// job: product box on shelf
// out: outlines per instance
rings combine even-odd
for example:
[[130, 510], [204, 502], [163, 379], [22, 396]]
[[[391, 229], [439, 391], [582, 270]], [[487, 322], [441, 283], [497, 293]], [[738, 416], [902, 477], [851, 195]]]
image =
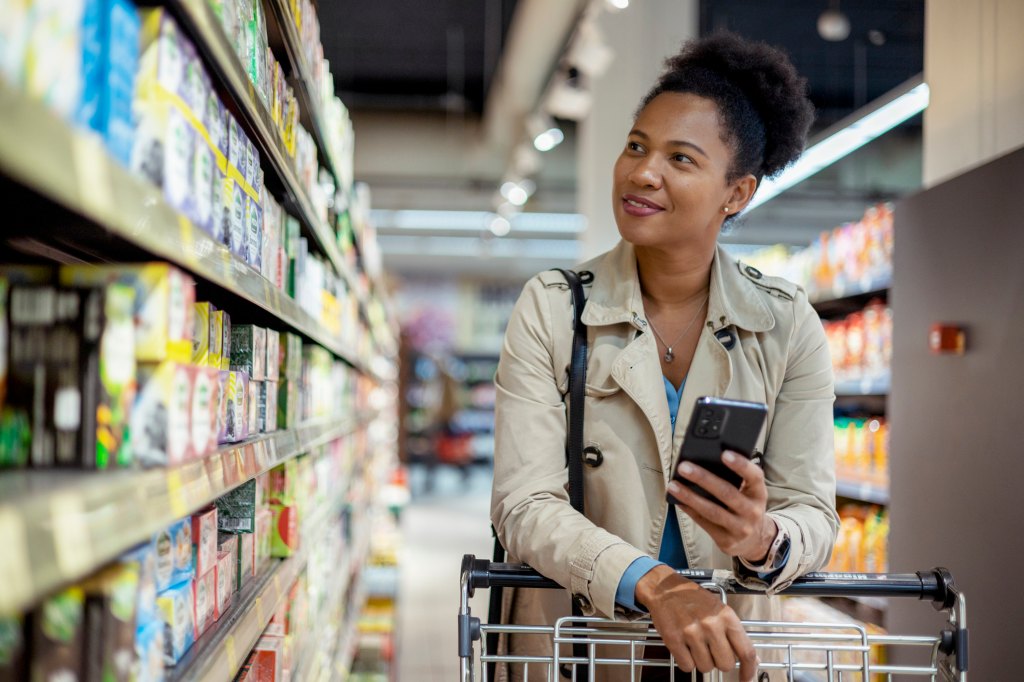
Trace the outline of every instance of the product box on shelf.
[[247, 406], [248, 407], [247, 420], [247, 427], [250, 434], [255, 434], [260, 432], [259, 408], [259, 401], [261, 392], [261, 386], [266, 382], [260, 381], [251, 381], [248, 387], [249, 391]]
[[130, 354], [133, 338], [131, 316], [133, 290], [115, 283], [86, 288], [59, 288], [51, 286], [19, 285], [11, 287], [9, 313], [9, 345], [5, 401], [11, 413], [20, 414], [32, 426], [31, 464], [38, 467], [63, 466], [102, 469], [131, 464], [128, 417], [135, 394], [135, 359], [121, 350], [126, 347]]
[[294, 505], [296, 501], [300, 477], [299, 470], [300, 465], [297, 459], [290, 459], [270, 471], [268, 481], [268, 500], [271, 504]]
[[229, 491], [217, 499], [216, 504], [218, 515], [217, 519], [219, 528], [222, 532], [237, 533], [252, 533], [256, 531], [257, 513], [260, 507], [258, 499], [258, 488], [256, 479], [250, 479], [241, 485]]
[[274, 514], [270, 509], [262, 508], [257, 513], [256, 524], [254, 566], [255, 573], [261, 572], [269, 561], [272, 555], [274, 524]]
[[136, 628], [136, 598], [139, 581], [138, 565], [130, 562], [113, 564], [82, 584], [86, 595], [85, 616], [86, 645], [85, 679], [112, 682], [129, 682], [134, 679], [132, 664], [134, 656]]
[[140, 629], [151, 623], [159, 620], [156, 604], [157, 587], [156, 546], [155, 541], [151, 540], [135, 548], [121, 557], [120, 562], [133, 564], [137, 567], [138, 577], [138, 587], [136, 592], [135, 609], [135, 616], [136, 628]]
[[249, 436], [248, 425], [249, 376], [245, 371], [229, 371], [224, 391], [225, 411], [225, 442], [236, 442], [244, 440]]
[[147, 263], [135, 265], [84, 265], [62, 266], [60, 270], [60, 283], [65, 286], [94, 286], [106, 283], [127, 284], [135, 289], [134, 311], [135, 323], [135, 355], [140, 364], [171, 360], [186, 363], [190, 362], [192, 354], [192, 310], [195, 299], [195, 287], [192, 278], [168, 263]]
[[27, 677], [26, 666], [27, 648], [24, 636], [24, 624], [21, 616], [0, 616], [0, 682], [20, 682]]
[[253, 650], [254, 661], [252, 666], [259, 669], [258, 681], [279, 682], [284, 679], [283, 673], [285, 639], [281, 637], [262, 635]]
[[215, 620], [216, 602], [216, 568], [197, 578], [192, 582], [193, 588], [192, 594], [193, 616], [196, 640], [203, 635]]
[[277, 382], [268, 381], [260, 383], [259, 405], [258, 412], [259, 428], [260, 432], [267, 433], [276, 431], [278, 427], [278, 390]]
[[136, 682], [163, 682], [165, 678], [164, 655], [164, 648], [165, 625], [162, 619], [152, 622], [136, 630], [135, 653], [138, 660]]
[[134, 4], [129, 0], [86, 0], [82, 26], [82, 94], [76, 119], [99, 134], [114, 157], [123, 164], [129, 165], [134, 135], [134, 127], [131, 108], [134, 95], [134, 82], [138, 66], [141, 23]]
[[31, 650], [32, 654], [30, 680], [84, 680], [85, 618], [85, 594], [81, 586], [73, 586], [45, 599], [32, 616]]
[[195, 366], [206, 367], [213, 365], [213, 351], [215, 347], [212, 324], [217, 309], [209, 302], [195, 302], [193, 306], [192, 354], [191, 361]]
[[220, 341], [214, 351], [214, 358], [219, 357], [219, 368], [223, 370], [230, 370], [230, 351], [231, 319], [229, 314], [223, 311], [218, 311], [214, 314], [211, 329], [212, 334], [220, 333]]
[[211, 221], [211, 236], [217, 243], [226, 244], [227, 226], [227, 216], [224, 198], [224, 181], [227, 176], [227, 118], [228, 114], [213, 88], [208, 89], [205, 120], [211, 149], [215, 161], [213, 170], [212, 183], [210, 190], [212, 214]]
[[191, 579], [174, 585], [158, 595], [158, 607], [163, 618], [165, 626], [165, 641], [164, 660], [167, 665], [176, 665], [195, 641], [195, 629], [193, 605], [193, 583]]
[[300, 398], [297, 379], [282, 379], [278, 384], [277, 413], [277, 422], [278, 428], [287, 429], [297, 426], [299, 421], [299, 406]]
[[192, 456], [191, 424], [193, 384], [194, 376], [189, 366], [172, 362], [164, 362], [157, 364], [142, 364], [138, 366], [139, 390], [131, 416], [132, 442], [135, 461], [144, 466], [171, 466], [179, 464]]
[[256, 533], [238, 533], [238, 549], [236, 579], [237, 577], [237, 590], [241, 590], [256, 573], [255, 555]]
[[195, 569], [196, 575], [202, 576], [214, 569], [216, 564], [218, 548], [218, 511], [216, 506], [211, 506], [196, 513], [191, 516], [191, 528]]
[[[25, 37], [17, 42], [22, 51], [21, 59], [14, 57], [21, 64], [11, 70], [29, 95], [40, 100], [66, 119], [71, 120], [79, 106], [82, 93], [82, 26], [84, 5], [83, 0], [72, 0], [64, 3], [34, 3], [25, 7]], [[5, 13], [13, 13], [17, 4], [8, 3], [11, 7], [5, 7]], [[4, 19], [10, 21], [12, 16]]]
[[299, 540], [297, 507], [277, 504], [272, 504], [270, 510], [273, 516], [271, 527], [271, 557], [286, 558], [292, 556], [298, 548]]
[[280, 355], [278, 365], [280, 379], [300, 380], [302, 370], [302, 340], [298, 335], [290, 332], [285, 332], [280, 339], [279, 351]]
[[231, 332], [231, 370], [246, 372], [251, 380], [262, 381], [266, 379], [266, 358], [267, 336], [265, 328], [249, 324], [243, 325], [233, 325]]
[[236, 589], [237, 551], [237, 537], [235, 543], [226, 549], [219, 551], [216, 568], [216, 597], [215, 601], [216, 609], [214, 616], [218, 621], [230, 607], [232, 599]]
[[175, 584], [189, 580], [193, 576], [191, 519], [187, 518], [178, 521], [156, 535], [154, 542], [156, 557], [156, 588], [158, 593], [165, 591]]
[[220, 371], [207, 367], [189, 367], [192, 383], [191, 408], [191, 448], [193, 457], [202, 457], [216, 450], [218, 446], [220, 397], [221, 388], [219, 378]]
[[276, 381], [280, 378], [281, 368], [281, 352], [282, 336], [279, 331], [267, 328], [265, 331], [266, 338], [265, 345], [266, 350], [265, 371], [266, 380], [272, 381]]

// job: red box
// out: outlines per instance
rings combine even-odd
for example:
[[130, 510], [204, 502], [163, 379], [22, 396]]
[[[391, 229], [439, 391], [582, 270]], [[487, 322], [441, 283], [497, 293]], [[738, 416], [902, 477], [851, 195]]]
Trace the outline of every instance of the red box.
[[238, 546], [232, 545], [233, 550], [218, 551], [218, 560], [215, 568], [216, 578], [215, 620], [219, 620], [224, 613], [230, 608], [232, 598], [235, 593], [236, 582], [237, 558], [235, 553]]
[[217, 563], [218, 547], [217, 509], [214, 505], [198, 512], [191, 517], [193, 552], [196, 576], [201, 577], [208, 573], [213, 571]]
[[210, 571], [205, 576], [197, 577], [193, 583], [193, 611], [195, 631], [196, 640], [213, 624], [216, 605], [216, 571]]
[[257, 682], [279, 682], [283, 680], [285, 648], [284, 638], [264, 635], [258, 641], [253, 651], [253, 667], [258, 669], [257, 676], [253, 679]]

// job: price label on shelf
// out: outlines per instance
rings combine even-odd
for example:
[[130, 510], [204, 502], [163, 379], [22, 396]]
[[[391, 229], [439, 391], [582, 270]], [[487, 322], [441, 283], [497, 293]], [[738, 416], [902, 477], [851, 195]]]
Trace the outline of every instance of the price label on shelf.
[[197, 253], [195, 240], [194, 225], [185, 216], [178, 214], [179, 236], [184, 259], [189, 266], [193, 268], [197, 267], [200, 259]]
[[230, 251], [225, 248], [221, 248], [220, 251], [221, 257], [222, 273], [225, 280], [230, 284], [234, 284], [234, 258]]
[[4, 587], [0, 592], [0, 613], [15, 612], [15, 599], [32, 593], [32, 575], [29, 564], [29, 550], [24, 525], [20, 516], [12, 509], [0, 509], [0, 545], [3, 549], [0, 553], [0, 583]]
[[189, 508], [186, 500], [185, 493], [180, 470], [176, 468], [172, 468], [167, 471], [167, 493], [170, 507], [173, 515], [178, 518], [183, 517], [188, 513]]
[[77, 578], [93, 567], [92, 549], [86, 514], [82, 498], [77, 494], [69, 492], [52, 495], [51, 502], [52, 533], [58, 567], [63, 577], [70, 579]]
[[264, 615], [262, 601], [262, 597], [258, 596], [255, 600], [254, 605], [255, 612], [259, 623], [261, 628], [266, 626], [267, 622], [264, 618]]
[[234, 637], [233, 635], [228, 635], [225, 640], [225, 654], [228, 665], [232, 675], [238, 670], [239, 664]]

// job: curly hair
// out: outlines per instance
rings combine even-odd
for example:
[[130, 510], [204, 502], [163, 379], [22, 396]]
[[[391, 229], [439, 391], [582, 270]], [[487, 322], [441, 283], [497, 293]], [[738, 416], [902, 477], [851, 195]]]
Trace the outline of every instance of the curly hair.
[[655, 85], [643, 99], [637, 113], [641, 111], [657, 96], [666, 92], [689, 93], [710, 99], [717, 104], [725, 131], [724, 141], [732, 147], [735, 155], [727, 178], [731, 181], [748, 174], [755, 175], [759, 184], [763, 177], [777, 174], [801, 155], [815, 113], [806, 93], [806, 80], [799, 75], [787, 56], [780, 50], [765, 43], [749, 41], [733, 33], [717, 32], [706, 37], [686, 43], [678, 54], [666, 60], [666, 69]]

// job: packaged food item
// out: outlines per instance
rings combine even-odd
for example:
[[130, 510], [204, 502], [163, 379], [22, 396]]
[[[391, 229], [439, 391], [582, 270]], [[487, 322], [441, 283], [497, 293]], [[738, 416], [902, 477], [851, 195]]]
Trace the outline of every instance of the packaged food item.
[[89, 680], [102, 680], [106, 682], [132, 682], [135, 659], [136, 611], [136, 599], [139, 583], [139, 566], [131, 561], [113, 564], [83, 584], [86, 597], [85, 618], [86, 645], [85, 678]]
[[225, 369], [223, 356], [225, 313], [211, 307], [209, 329], [209, 347], [208, 366], [215, 369]]
[[215, 620], [216, 602], [216, 570], [214, 566], [214, 569], [195, 579], [192, 584], [192, 604], [194, 612], [195, 639], [201, 637]]
[[225, 442], [238, 442], [248, 437], [248, 392], [249, 376], [243, 371], [230, 371], [228, 375], [224, 393], [225, 399]]
[[165, 626], [162, 618], [137, 629], [136, 634], [135, 648], [136, 656], [135, 682], [163, 682], [165, 678], [164, 660], [165, 642], [164, 644]]
[[259, 272], [262, 268], [262, 244], [263, 222], [262, 211], [258, 199], [246, 193], [245, 200], [245, 219], [247, 239], [247, 248], [246, 259], [249, 265]]
[[211, 506], [196, 513], [191, 516], [191, 531], [196, 575], [203, 576], [215, 568], [218, 549], [218, 512], [216, 506]]
[[282, 338], [280, 332], [269, 328], [265, 330], [266, 339], [265, 344], [266, 351], [265, 372], [266, 381], [276, 381], [280, 378], [281, 370], [281, 344]]
[[298, 548], [299, 544], [298, 521], [297, 507], [293, 506], [286, 506], [278, 504], [272, 504], [270, 508], [273, 515], [271, 534], [271, 541], [270, 556], [280, 558], [286, 558], [292, 556]]
[[250, 434], [260, 433], [259, 404], [261, 390], [261, 386], [266, 382], [260, 381], [251, 381], [248, 386], [249, 392], [247, 405], [248, 409], [247, 418], [247, 427]]
[[237, 590], [241, 590], [256, 573], [255, 556], [255, 541], [256, 537], [255, 533], [240, 533], [238, 536], [238, 561], [236, 574], [237, 580]]
[[227, 112], [212, 87], [207, 92], [206, 123], [212, 152], [215, 160], [212, 179], [212, 185], [210, 189], [212, 210], [211, 227], [211, 236], [218, 244], [224, 244], [228, 229], [228, 220], [224, 196], [224, 182], [227, 175]]
[[217, 427], [217, 440], [219, 444], [229, 442], [228, 437], [228, 407], [227, 393], [228, 383], [231, 379], [229, 371], [223, 370], [218, 370], [218, 404]]
[[274, 513], [269, 509], [264, 508], [257, 511], [255, 541], [254, 571], [257, 573], [261, 572], [268, 562], [272, 555], [274, 524]]
[[259, 508], [257, 483], [254, 478], [218, 498], [216, 502], [218, 526], [221, 532], [240, 533], [252, 533], [256, 531], [257, 512]]
[[164, 622], [164, 663], [173, 667], [180, 660], [195, 641], [195, 628], [193, 612], [193, 588], [192, 579], [176, 584], [158, 595], [158, 606]]
[[192, 193], [192, 174], [193, 152], [197, 146], [195, 132], [189, 123], [189, 113], [183, 99], [187, 96], [186, 75], [190, 45], [165, 7], [141, 10], [142, 24], [139, 67], [134, 112], [138, 123], [131, 158], [131, 167], [161, 188], [168, 204], [194, 221], [197, 214], [196, 199]]
[[278, 397], [278, 390], [277, 382], [267, 381], [260, 384], [259, 407], [259, 413], [258, 415], [260, 432], [267, 433], [277, 431], [278, 409], [277, 401]]
[[155, 365], [143, 364], [138, 367], [140, 389], [133, 408], [131, 419], [134, 457], [142, 466], [172, 466], [184, 462], [192, 454], [191, 423], [191, 404], [194, 377], [188, 366], [172, 362], [163, 362]]
[[262, 635], [253, 650], [254, 661], [253, 666], [259, 668], [259, 676], [257, 680], [269, 682], [280, 682], [283, 678], [284, 646], [284, 638]]
[[218, 417], [220, 402], [220, 393], [219, 370], [206, 367], [189, 367], [192, 383], [191, 408], [191, 454], [195, 457], [202, 457], [216, 450], [218, 443]]
[[0, 616], [0, 682], [19, 682], [28, 676], [25, 668], [27, 653], [24, 635], [24, 624], [20, 616]]
[[193, 306], [192, 354], [191, 361], [193, 365], [204, 367], [211, 365], [213, 346], [214, 348], [212, 322], [216, 309], [210, 302], [195, 302]]
[[112, 283], [89, 288], [62, 289], [50, 286], [19, 285], [12, 288], [10, 295], [7, 405], [31, 423], [31, 462], [36, 467], [65, 466], [103, 469], [130, 464], [132, 459], [127, 418], [135, 395], [135, 361], [123, 350], [132, 348], [131, 313], [133, 298], [132, 289]]
[[85, 595], [81, 586], [73, 586], [46, 599], [36, 611], [32, 619], [32, 641], [31, 680], [66, 680], [70, 682], [85, 679], [83, 667], [84, 663], [85, 630], [84, 626], [85, 608]]
[[247, 324], [245, 325], [233, 325], [231, 332], [231, 369], [235, 371], [245, 371], [251, 380], [262, 381], [267, 378], [266, 369], [267, 330], [262, 327]]
[[278, 428], [286, 429], [296, 427], [299, 421], [298, 414], [300, 400], [297, 380], [291, 379], [283, 379], [278, 382], [277, 421]]
[[138, 584], [135, 601], [135, 621], [137, 630], [144, 628], [147, 624], [159, 620], [156, 604], [157, 586], [157, 557], [155, 541], [150, 540], [127, 553], [121, 558], [120, 562], [133, 564], [137, 567], [138, 577]]
[[288, 506], [296, 504], [296, 500], [299, 482], [299, 464], [297, 459], [290, 459], [274, 468], [269, 472], [268, 485], [268, 499], [270, 503]]
[[192, 526], [190, 518], [184, 518], [171, 525], [168, 530], [171, 541], [172, 561], [172, 570], [170, 580], [172, 586], [192, 579], [195, 574], [192, 558], [193, 547], [192, 538]]
[[237, 553], [237, 543], [229, 548], [218, 552], [218, 558], [216, 568], [216, 597], [215, 601], [216, 607], [214, 617], [219, 620], [227, 611], [230, 607], [235, 590], [237, 579], [235, 575], [237, 568], [237, 561], [235, 553]]
[[188, 363], [192, 355], [192, 309], [195, 298], [195, 288], [193, 279], [177, 268], [166, 263], [148, 263], [136, 265], [84, 265], [62, 266], [60, 270], [60, 283], [65, 286], [94, 286], [107, 283], [116, 283], [130, 286], [135, 289], [134, 309], [135, 327], [135, 352], [138, 362], [151, 363], [166, 360]]
[[84, 9], [84, 0], [37, 0], [29, 5], [28, 32], [23, 61], [25, 90], [32, 97], [40, 100], [66, 119], [73, 120], [80, 103], [82, 92], [82, 25]]

